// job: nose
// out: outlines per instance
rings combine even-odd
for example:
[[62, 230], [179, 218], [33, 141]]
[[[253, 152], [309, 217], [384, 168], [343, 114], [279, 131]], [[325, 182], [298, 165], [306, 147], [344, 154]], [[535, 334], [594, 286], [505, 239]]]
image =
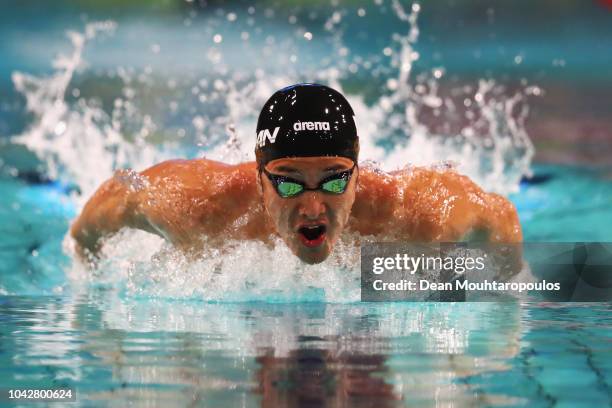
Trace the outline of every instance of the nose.
[[300, 215], [305, 217], [309, 219], [318, 219], [321, 214], [325, 213], [326, 209], [325, 204], [319, 192], [308, 191], [302, 194], [299, 210]]

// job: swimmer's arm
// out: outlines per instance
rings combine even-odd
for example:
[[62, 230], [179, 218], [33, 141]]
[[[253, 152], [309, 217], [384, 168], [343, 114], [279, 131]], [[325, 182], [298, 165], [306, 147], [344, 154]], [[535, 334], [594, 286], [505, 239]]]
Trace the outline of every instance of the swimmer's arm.
[[499, 195], [485, 192], [470, 179], [451, 170], [442, 172], [426, 169], [419, 169], [406, 176], [407, 180], [404, 184], [403, 204], [399, 210], [400, 219], [406, 220], [400, 235], [410, 236], [412, 240], [439, 241], [474, 241], [505, 243], [517, 243], [522, 241], [522, 234], [517, 211], [509, 200]]
[[522, 233], [518, 214], [513, 204], [506, 198], [497, 194], [491, 193], [483, 193], [485, 197], [484, 206], [482, 204], [474, 205], [472, 210], [481, 214], [475, 219], [477, 220], [464, 235], [463, 239], [473, 241], [485, 241], [497, 243], [518, 243], [522, 242]]
[[447, 229], [444, 233], [448, 238], [465, 242], [485, 242], [511, 244], [522, 242], [522, 233], [517, 211], [512, 203], [506, 198], [498, 194], [485, 192], [468, 177], [450, 171], [443, 174], [443, 184], [448, 186], [449, 196], [445, 201], [453, 202], [448, 211], [447, 224]]
[[[125, 227], [143, 230], [164, 238], [178, 248], [188, 251], [200, 249], [202, 236], [231, 238], [264, 239], [270, 235], [269, 227], [264, 222], [265, 218], [257, 203], [257, 191], [255, 182], [255, 164], [251, 162], [234, 166], [203, 159], [187, 160], [167, 160], [140, 172], [125, 170], [118, 171], [113, 178], [104, 183], [91, 198], [71, 228], [71, 234], [77, 242], [77, 251], [86, 250], [94, 255], [99, 251], [101, 239], [114, 233]], [[232, 232], [229, 227], [240, 218], [241, 227]]]
[[90, 255], [95, 257], [100, 249], [102, 239], [115, 233], [125, 227], [135, 228], [159, 234], [149, 223], [147, 219], [135, 210], [138, 206], [137, 197], [130, 189], [124, 180], [124, 176], [129, 171], [123, 170], [115, 173], [114, 177], [103, 183], [85, 205], [81, 213], [71, 226], [70, 233], [76, 243], [76, 252], [83, 257]]
[[195, 243], [193, 237], [190, 233], [194, 225], [194, 216], [190, 210], [191, 197], [186, 195], [189, 185], [200, 182], [197, 169], [202, 165], [196, 160], [169, 160], [155, 165], [140, 172], [129, 170], [118, 170], [112, 178], [103, 183], [85, 205], [81, 214], [74, 223], [70, 231], [77, 244], [76, 250], [81, 255], [91, 255], [96, 256], [100, 249], [103, 238], [110, 236], [125, 227], [137, 229], [158, 235], [177, 246], [186, 248]]
[[421, 219], [415, 231], [429, 240], [443, 242], [487, 242], [501, 244], [489, 247], [490, 255], [499, 259], [503, 264], [500, 277], [508, 278], [522, 270], [522, 248], [521, 244], [522, 234], [518, 214], [513, 204], [506, 198], [494, 193], [486, 193], [470, 179], [453, 171], [424, 173], [413, 185], [413, 202], [416, 213], [407, 208], [408, 219]]

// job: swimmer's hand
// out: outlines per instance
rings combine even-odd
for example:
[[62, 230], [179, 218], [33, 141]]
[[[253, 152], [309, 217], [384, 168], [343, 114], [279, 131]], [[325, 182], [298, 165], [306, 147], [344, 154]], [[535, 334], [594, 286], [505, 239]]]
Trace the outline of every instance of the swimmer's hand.
[[78, 242], [75, 241], [74, 250], [77, 259], [82, 263], [90, 266], [95, 268], [95, 267], [100, 259], [99, 256], [99, 248], [90, 249], [83, 246]]
[[86, 204], [78, 218], [73, 223], [69, 231], [75, 242], [75, 251], [78, 257], [85, 261], [90, 261], [97, 258], [101, 247], [101, 239], [118, 231], [124, 227], [133, 225], [134, 213], [133, 209], [132, 194], [129, 188], [121, 178], [125, 171], [118, 171], [114, 177], [103, 183]]

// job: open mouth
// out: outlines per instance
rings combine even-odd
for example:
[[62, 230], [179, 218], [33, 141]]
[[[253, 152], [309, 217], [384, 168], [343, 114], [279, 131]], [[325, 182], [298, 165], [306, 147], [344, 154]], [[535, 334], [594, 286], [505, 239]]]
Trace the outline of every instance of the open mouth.
[[303, 226], [298, 229], [298, 233], [302, 242], [305, 246], [312, 247], [316, 247], [322, 244], [326, 237], [326, 225], [312, 225], [310, 226]]

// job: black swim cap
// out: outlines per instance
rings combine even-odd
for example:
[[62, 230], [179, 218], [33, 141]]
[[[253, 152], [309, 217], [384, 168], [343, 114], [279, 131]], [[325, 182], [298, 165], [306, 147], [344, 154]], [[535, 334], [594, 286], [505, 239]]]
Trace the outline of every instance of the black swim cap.
[[359, 150], [359, 142], [352, 109], [347, 100], [338, 92], [324, 85], [305, 83], [301, 83], [284, 88], [273, 94], [263, 107], [258, 119], [256, 145], [255, 151], [257, 163], [260, 169], [270, 161], [281, 158], [296, 157], [331, 156], [346, 157], [356, 162]]

